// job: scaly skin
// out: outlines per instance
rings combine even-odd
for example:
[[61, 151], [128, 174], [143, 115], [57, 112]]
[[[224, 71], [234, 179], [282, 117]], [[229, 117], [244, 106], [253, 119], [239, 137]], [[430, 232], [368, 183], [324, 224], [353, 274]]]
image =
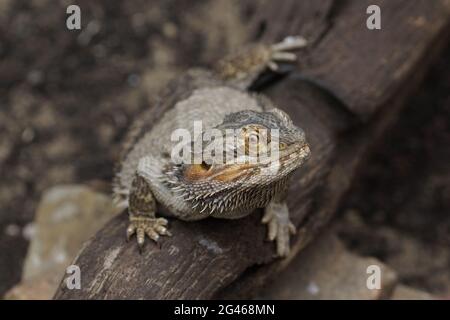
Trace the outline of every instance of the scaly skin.
[[[161, 235], [170, 235], [167, 219], [156, 216], [158, 204], [168, 209], [170, 216], [187, 221], [199, 220], [209, 217], [232, 219], [244, 217], [258, 208], [266, 208], [262, 222], [268, 225], [268, 238], [276, 241], [278, 256], [286, 256], [289, 252], [289, 235], [295, 232], [295, 226], [290, 222], [288, 209], [284, 200], [289, 179], [295, 169], [300, 168], [309, 157], [310, 151], [303, 131], [294, 125], [287, 114], [273, 106], [268, 98], [246, 91], [258, 76], [269, 69], [274, 71], [278, 69], [277, 61], [295, 61], [295, 54], [285, 51], [304, 47], [305, 41], [301, 38], [288, 38], [282, 42], [271, 46], [258, 44], [244, 49], [220, 61], [212, 71], [194, 69], [170, 83], [158, 101], [171, 107], [153, 127], [149, 128], [145, 121], [149, 113], [142, 115], [130, 131], [124, 144], [124, 150], [114, 184], [115, 199], [124, 207], [128, 207], [130, 222], [127, 232], [128, 239], [135, 233], [140, 248], [144, 245], [145, 235], [157, 242]], [[237, 143], [227, 144], [225, 151], [233, 156], [224, 163], [218, 161], [193, 163], [189, 160], [177, 164], [171, 155], [179, 140], [171, 141], [171, 136], [176, 129], [187, 129], [193, 139], [202, 145], [201, 154], [205, 158], [206, 147], [222, 146], [222, 140], [207, 141], [206, 136], [216, 129], [224, 139], [227, 130], [233, 129]], [[249, 142], [255, 143], [259, 151], [266, 150], [268, 141], [275, 140], [274, 129], [279, 131], [279, 158], [251, 163], [255, 156], [249, 150]], [[202, 132], [194, 132], [194, 121], [202, 121]]]

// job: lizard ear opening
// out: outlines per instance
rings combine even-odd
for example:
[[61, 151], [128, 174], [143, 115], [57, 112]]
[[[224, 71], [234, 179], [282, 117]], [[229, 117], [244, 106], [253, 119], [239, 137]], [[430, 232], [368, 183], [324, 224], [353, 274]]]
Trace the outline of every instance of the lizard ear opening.
[[200, 165], [203, 170], [209, 171], [211, 169], [212, 165], [211, 164], [207, 164], [204, 160]]

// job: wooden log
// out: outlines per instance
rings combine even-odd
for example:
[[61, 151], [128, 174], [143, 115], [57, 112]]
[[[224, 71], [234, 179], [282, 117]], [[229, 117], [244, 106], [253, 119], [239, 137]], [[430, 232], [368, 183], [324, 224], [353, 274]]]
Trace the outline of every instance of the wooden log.
[[[232, 221], [209, 219], [197, 222], [170, 221], [173, 238], [163, 238], [161, 248], [147, 243], [143, 254], [139, 255], [136, 243], [126, 243], [124, 235], [127, 220], [125, 213], [112, 220], [84, 246], [74, 263], [80, 267], [82, 274], [82, 290], [69, 290], [62, 284], [55, 295], [55, 299], [199, 299], [223, 297], [251, 297], [259, 286], [286, 267], [292, 260], [320, 231], [329, 220], [360, 169], [365, 155], [377, 139], [395, 119], [405, 99], [418, 84], [427, 68], [448, 38], [449, 19], [448, 0], [432, 1], [430, 8], [424, 9], [424, 1], [397, 0], [393, 1], [376, 1], [382, 8], [384, 22], [390, 31], [367, 31], [365, 24], [365, 9], [360, 1], [322, 1], [292, 1], [276, 5], [271, 1], [255, 8], [248, 38], [261, 37], [267, 40], [278, 40], [283, 35], [308, 33], [315, 41], [313, 46], [302, 58], [302, 77], [295, 73], [265, 91], [279, 107], [287, 111], [298, 125], [304, 128], [311, 144], [312, 157], [306, 166], [296, 173], [289, 193], [288, 204], [294, 222], [300, 230], [291, 241], [293, 250], [287, 259], [275, 259], [273, 243], [267, 242], [265, 226], [260, 224], [261, 212], [256, 212], [246, 218]], [[303, 75], [315, 77], [335, 92], [344, 104], [325, 95], [302, 80]], [[155, 122], [163, 111], [155, 104]], [[394, 27], [388, 17], [400, 23]], [[391, 33], [396, 27], [395, 36]], [[375, 49], [374, 42], [380, 47]]]
[[[442, 35], [441, 41], [448, 41], [442, 31], [448, 24], [450, 2], [446, 0], [439, 1], [415, 0], [411, 1], [391, 0], [329, 1], [316, 1], [315, 5], [307, 1], [293, 1], [284, 2], [282, 6], [277, 2], [270, 3], [269, 10], [261, 9], [253, 22], [257, 26], [267, 24], [268, 28], [261, 39], [267, 40], [281, 37], [286, 34], [295, 34], [299, 30], [313, 42], [311, 50], [306, 51], [300, 62], [302, 73], [321, 82], [334, 91], [345, 103], [349, 109], [364, 120], [368, 120], [408, 79], [428, 53], [438, 35]], [[369, 30], [366, 26], [366, 10], [369, 5], [378, 5], [381, 10], [381, 30]], [[315, 14], [320, 21], [308, 19], [308, 14]], [[285, 22], [279, 24], [273, 21]]]

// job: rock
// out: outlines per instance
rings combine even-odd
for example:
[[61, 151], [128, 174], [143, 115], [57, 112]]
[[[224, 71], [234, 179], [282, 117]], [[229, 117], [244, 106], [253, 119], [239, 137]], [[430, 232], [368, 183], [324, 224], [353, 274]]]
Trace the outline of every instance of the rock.
[[[397, 279], [395, 272], [374, 258], [366, 258], [357, 256], [347, 251], [336, 235], [330, 232], [321, 236], [303, 252], [299, 254], [291, 264], [271, 283], [264, 288], [260, 298], [267, 299], [354, 299], [374, 300], [389, 297], [396, 283]], [[367, 282], [372, 273], [368, 273], [368, 266], [379, 267], [381, 276], [380, 289], [368, 289]]]
[[431, 292], [434, 296], [450, 296], [450, 251], [444, 237], [439, 235], [439, 228], [446, 224], [436, 224], [436, 234], [424, 232], [422, 237], [410, 229], [402, 227], [403, 223], [396, 226], [390, 226], [384, 223], [377, 224], [376, 228], [368, 221], [363, 220], [362, 214], [351, 210], [338, 222], [338, 231], [341, 238], [354, 251], [362, 255], [370, 255], [374, 253], [383, 257], [383, 262], [396, 271], [402, 282], [410, 286]]
[[35, 277], [29, 280], [25, 280], [11, 289], [6, 293], [4, 298], [8, 300], [44, 300], [51, 299], [59, 283], [61, 273], [57, 274], [51, 272], [47, 272], [38, 277]]
[[55, 186], [45, 193], [38, 208], [34, 223], [26, 227], [24, 233], [31, 240], [22, 276], [22, 282], [7, 293], [6, 297], [12, 299], [51, 299], [65, 271], [66, 267], [70, 265], [84, 242], [88, 239], [119, 211], [113, 205], [111, 197], [95, 191], [89, 187], [78, 185]]
[[393, 292], [393, 293], [391, 297], [392, 300], [429, 300], [433, 299], [433, 296], [426, 292], [413, 288], [403, 285], [398, 285]]

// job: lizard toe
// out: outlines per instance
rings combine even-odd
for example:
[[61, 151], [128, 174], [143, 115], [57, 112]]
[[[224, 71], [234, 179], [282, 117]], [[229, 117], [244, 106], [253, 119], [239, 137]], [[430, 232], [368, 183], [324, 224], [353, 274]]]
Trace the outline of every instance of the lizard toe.
[[136, 226], [134, 224], [130, 224], [127, 229], [126, 231], [126, 235], [127, 241], [129, 241], [134, 233], [136, 232]]
[[130, 218], [130, 223], [127, 229], [127, 241], [136, 233], [137, 243], [141, 252], [144, 245], [146, 236], [152, 240], [157, 243], [161, 235], [167, 236], [171, 236], [171, 233], [167, 230], [168, 221], [163, 218], [154, 218], [148, 217], [139, 216]]

